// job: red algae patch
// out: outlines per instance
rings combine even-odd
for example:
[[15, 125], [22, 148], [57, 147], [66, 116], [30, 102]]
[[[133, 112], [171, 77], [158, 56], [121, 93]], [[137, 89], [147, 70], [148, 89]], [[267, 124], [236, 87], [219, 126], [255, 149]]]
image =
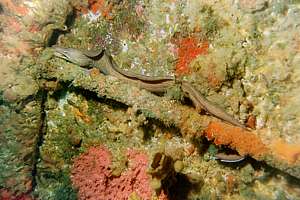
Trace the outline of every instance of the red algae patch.
[[177, 42], [178, 44], [178, 61], [176, 65], [176, 73], [179, 74], [184, 74], [189, 72], [189, 64], [199, 55], [207, 54], [208, 52], [208, 47], [209, 45], [207, 41], [203, 42], [198, 41], [198, 39], [194, 37], [190, 37], [181, 39]]
[[271, 146], [272, 154], [273, 152], [274, 156], [278, 158], [286, 161], [292, 164], [300, 161], [300, 144], [289, 144], [279, 139], [277, 139], [273, 141], [270, 146]]
[[118, 177], [112, 176], [110, 168], [111, 164], [111, 154], [106, 147], [91, 147], [88, 151], [75, 159], [71, 173], [71, 179], [75, 187], [79, 189], [78, 195], [79, 199], [94, 200], [126, 200], [134, 193], [144, 200], [150, 200], [154, 192], [149, 184], [150, 178], [147, 174], [146, 171], [148, 163], [148, 158], [146, 154], [135, 150], [128, 150], [126, 154], [129, 162], [128, 169], [119, 176]]
[[105, 5], [105, 0], [88, 0], [88, 2], [90, 9], [94, 14], [101, 10]]
[[95, 15], [97, 12], [101, 12], [101, 15], [107, 19], [109, 20], [112, 19], [111, 13], [113, 6], [113, 4], [111, 2], [107, 4], [105, 0], [90, 0], [88, 1], [89, 7], [89, 8]]
[[244, 129], [221, 122], [211, 122], [208, 126], [204, 132], [204, 133], [209, 140], [214, 140], [215, 145], [228, 145], [232, 148], [237, 150], [241, 155], [249, 155], [257, 159], [261, 158], [261, 156], [265, 155], [267, 152], [268, 148], [264, 145], [259, 137], [253, 133]]

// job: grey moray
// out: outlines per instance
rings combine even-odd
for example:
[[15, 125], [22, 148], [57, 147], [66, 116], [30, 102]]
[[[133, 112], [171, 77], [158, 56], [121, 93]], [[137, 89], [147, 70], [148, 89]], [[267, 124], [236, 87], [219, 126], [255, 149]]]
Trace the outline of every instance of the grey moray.
[[[232, 116], [216, 105], [209, 101], [192, 86], [189, 82], [185, 81], [178, 81], [175, 77], [169, 76], [154, 76], [156, 77], [142, 75], [126, 71], [118, 67], [112, 57], [107, 51], [102, 49], [96, 50], [88, 50], [90, 51], [76, 49], [72, 48], [66, 48], [54, 46], [56, 47], [53, 47], [55, 56], [62, 58], [77, 65], [85, 67], [88, 66], [97, 65], [96, 67], [104, 74], [114, 76], [126, 82], [137, 85], [140, 88], [156, 93], [165, 92], [176, 83], [180, 82], [182, 90], [185, 96], [189, 98], [193, 103], [196, 109], [203, 109], [212, 115], [233, 125], [246, 129], [247, 128]], [[95, 61], [93, 60], [97, 60], [97, 64]]]

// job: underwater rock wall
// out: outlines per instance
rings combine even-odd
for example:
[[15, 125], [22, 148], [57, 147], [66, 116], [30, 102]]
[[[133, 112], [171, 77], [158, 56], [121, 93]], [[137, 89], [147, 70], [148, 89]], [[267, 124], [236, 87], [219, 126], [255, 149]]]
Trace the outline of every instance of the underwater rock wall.
[[[20, 1], [2, 0], [0, 4], [0, 180], [0, 198], [7, 199], [189, 199], [300, 199], [300, 193], [300, 106], [299, 85], [300, 45], [299, 40], [300, 2], [293, 0], [239, 0], [225, 1], [169, 0], [137, 1], [133, 0], [115, 1], [103, 0], [73, 1], [64, 0], [32, 1]], [[106, 48], [121, 69], [148, 76], [175, 76], [178, 81], [184, 80], [193, 86], [199, 93], [247, 126], [245, 130], [223, 122], [203, 110], [195, 109], [184, 96], [178, 85], [159, 96], [110, 76], [104, 76], [98, 69], [103, 63], [97, 62], [87, 70], [54, 55], [53, 45], [84, 50]], [[217, 159], [218, 153], [237, 154], [247, 157], [241, 162], [223, 162]], [[107, 189], [112, 189], [108, 195], [102, 192]], [[88, 173], [86, 169], [92, 169], [94, 173]]]

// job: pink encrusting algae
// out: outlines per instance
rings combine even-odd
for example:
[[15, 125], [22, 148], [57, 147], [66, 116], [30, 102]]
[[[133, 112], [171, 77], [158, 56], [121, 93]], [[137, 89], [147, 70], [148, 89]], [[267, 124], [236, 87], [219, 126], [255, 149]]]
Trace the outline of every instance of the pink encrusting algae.
[[107, 148], [101, 146], [99, 147], [92, 147], [85, 153], [76, 158], [73, 165], [71, 179], [74, 186], [79, 189], [78, 194], [79, 199], [98, 200], [126, 200], [134, 193], [144, 200], [150, 200], [154, 192], [150, 185], [150, 178], [147, 174], [146, 171], [148, 163], [148, 158], [146, 154], [138, 151], [129, 149], [126, 154], [129, 162], [128, 169], [119, 176], [117, 177], [113, 176], [110, 169], [112, 156]]

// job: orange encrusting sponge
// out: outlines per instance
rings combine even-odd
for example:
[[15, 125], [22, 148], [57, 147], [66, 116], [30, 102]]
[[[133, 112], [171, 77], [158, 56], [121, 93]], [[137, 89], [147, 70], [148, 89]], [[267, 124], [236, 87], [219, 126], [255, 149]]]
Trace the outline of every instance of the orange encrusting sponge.
[[214, 140], [215, 145], [227, 145], [231, 147], [232, 149], [236, 149], [239, 153], [241, 155], [249, 155], [257, 159], [261, 158], [261, 156], [265, 155], [268, 151], [268, 149], [263, 143], [259, 137], [253, 133], [242, 128], [234, 126], [222, 122], [218, 122], [214, 121], [209, 123], [208, 127], [205, 129], [204, 133], [206, 137], [210, 140]]

